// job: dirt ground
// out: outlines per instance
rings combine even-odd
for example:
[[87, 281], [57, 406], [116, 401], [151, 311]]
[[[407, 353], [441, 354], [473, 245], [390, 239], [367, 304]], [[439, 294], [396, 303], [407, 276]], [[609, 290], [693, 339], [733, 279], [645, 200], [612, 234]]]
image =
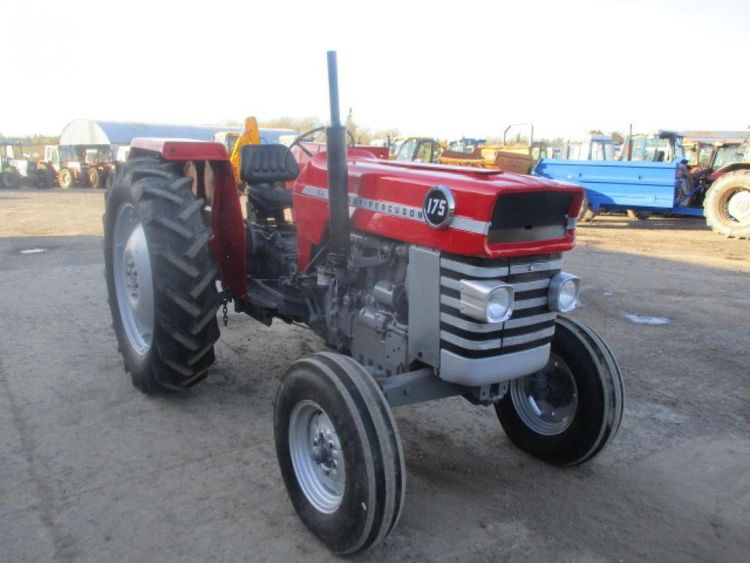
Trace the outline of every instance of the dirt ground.
[[[590, 464], [567, 471], [549, 467], [512, 448], [492, 411], [457, 398], [398, 409], [396, 415], [406, 453], [408, 488], [403, 519], [384, 544], [356, 559], [364, 561], [494, 561], [498, 560], [629, 561], [743, 561], [750, 550], [750, 336], [750, 241], [726, 240], [707, 230], [700, 220], [656, 219], [637, 221], [611, 216], [579, 228], [579, 246], [566, 257], [566, 269], [583, 278], [582, 307], [575, 313], [603, 334], [622, 364], [627, 396], [623, 426], [611, 446]], [[323, 346], [308, 330], [276, 323], [269, 329], [244, 316], [232, 314], [217, 348], [217, 363], [204, 383], [181, 395], [151, 398], [136, 392], [122, 368], [106, 302], [101, 245], [102, 193], [88, 190], [0, 192], [0, 561], [328, 561], [332, 556], [304, 529], [288, 501], [276, 463], [272, 431], [272, 399], [279, 379], [292, 361]]]

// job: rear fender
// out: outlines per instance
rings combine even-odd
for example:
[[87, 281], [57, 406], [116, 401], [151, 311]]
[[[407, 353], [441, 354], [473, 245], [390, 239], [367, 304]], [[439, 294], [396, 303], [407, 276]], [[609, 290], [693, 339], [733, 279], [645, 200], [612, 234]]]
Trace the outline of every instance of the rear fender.
[[[136, 138], [132, 142], [128, 160], [145, 156], [158, 156], [169, 161], [181, 161], [195, 165], [196, 195], [209, 202], [211, 206], [211, 225], [213, 233], [210, 243], [213, 255], [220, 266], [222, 286], [235, 300], [247, 301], [247, 283], [246, 230], [242, 214], [238, 189], [226, 149], [221, 143], [180, 139]], [[206, 182], [209, 178], [212, 189], [207, 189]]]
[[708, 176], [708, 181], [713, 182], [729, 172], [733, 172], [739, 170], [743, 170], [750, 169], [750, 162], [736, 162], [723, 167], [715, 171]]

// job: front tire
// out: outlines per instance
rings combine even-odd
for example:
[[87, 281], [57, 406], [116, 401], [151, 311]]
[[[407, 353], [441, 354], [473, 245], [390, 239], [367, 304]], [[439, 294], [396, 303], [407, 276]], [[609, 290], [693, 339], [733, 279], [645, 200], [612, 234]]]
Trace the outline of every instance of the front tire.
[[745, 239], [750, 238], [750, 170], [741, 170], [728, 173], [716, 180], [707, 192], [704, 203], [704, 213], [708, 226], [714, 231], [726, 237]]
[[20, 188], [21, 182], [21, 177], [16, 170], [10, 168], [0, 172], [2, 173], [0, 175], [1, 176], [0, 181], [4, 189], [16, 189]]
[[609, 347], [595, 332], [581, 321], [566, 317], [559, 317], [556, 324], [551, 357], [547, 367], [539, 372], [510, 382], [508, 392], [496, 406], [496, 411], [502, 426], [512, 443], [529, 454], [552, 465], [569, 466], [584, 463], [598, 454], [616, 435], [622, 418], [624, 393], [620, 369]]
[[395, 526], [400, 515], [405, 493], [405, 468], [401, 441], [389, 406], [382, 392], [368, 372], [351, 358], [334, 353], [318, 353], [298, 361], [286, 373], [277, 392], [274, 411], [275, 442], [280, 469], [291, 501], [297, 513], [309, 530], [335, 554], [352, 554], [364, 550], [382, 541]]
[[181, 175], [179, 165], [144, 157], [129, 162], [108, 193], [104, 219], [105, 241], [105, 272], [113, 324], [126, 369], [131, 373], [133, 384], [144, 393], [179, 390], [194, 385], [206, 377], [208, 366], [214, 362], [213, 346], [220, 335], [216, 315], [220, 301], [215, 284], [217, 268], [209, 247], [211, 231], [202, 220], [203, 200], [195, 198], [191, 190], [192, 180]]

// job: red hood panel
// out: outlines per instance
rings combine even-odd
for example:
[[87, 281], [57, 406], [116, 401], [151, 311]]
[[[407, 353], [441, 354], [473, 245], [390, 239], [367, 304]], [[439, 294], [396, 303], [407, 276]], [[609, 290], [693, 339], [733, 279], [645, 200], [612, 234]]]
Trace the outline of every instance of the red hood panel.
[[[456, 254], [491, 257], [530, 255], [570, 250], [574, 245], [574, 228], [569, 229], [564, 237], [552, 240], [495, 244], [487, 243], [487, 235], [497, 196], [504, 193], [548, 191], [565, 191], [573, 194], [573, 203], [568, 215], [575, 218], [583, 198], [581, 187], [560, 184], [545, 179], [490, 170], [415, 163], [399, 163], [374, 159], [370, 153], [350, 148], [348, 163], [351, 222], [353, 229], [408, 243], [417, 244]], [[328, 221], [326, 153], [322, 151], [307, 162], [293, 188], [295, 219], [299, 226], [298, 232], [316, 246], [321, 242]], [[422, 219], [421, 211], [425, 194], [436, 185], [448, 186], [456, 201], [455, 217], [448, 228], [437, 230]]]

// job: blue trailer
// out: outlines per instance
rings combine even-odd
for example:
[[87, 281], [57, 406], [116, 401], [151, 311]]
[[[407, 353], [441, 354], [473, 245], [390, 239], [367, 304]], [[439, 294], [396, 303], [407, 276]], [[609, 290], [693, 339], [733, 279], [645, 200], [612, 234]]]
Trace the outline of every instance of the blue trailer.
[[589, 210], [595, 214], [602, 210], [607, 211], [620, 211], [651, 212], [691, 216], [703, 216], [703, 210], [699, 198], [694, 197], [688, 170], [683, 162], [615, 161], [570, 160], [540, 159], [531, 173], [539, 176], [580, 185], [585, 188]]

